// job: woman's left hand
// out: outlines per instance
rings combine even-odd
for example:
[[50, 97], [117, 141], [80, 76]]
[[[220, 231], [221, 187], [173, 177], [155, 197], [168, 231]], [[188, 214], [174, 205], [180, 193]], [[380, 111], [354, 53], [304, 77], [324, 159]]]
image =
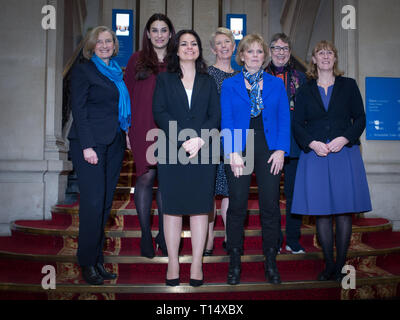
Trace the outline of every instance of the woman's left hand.
[[271, 171], [271, 174], [276, 175], [283, 169], [284, 161], [284, 151], [280, 150], [276, 150], [270, 157], [268, 161], [268, 165], [269, 164], [272, 162], [270, 173]]
[[186, 141], [182, 144], [182, 146], [186, 152], [187, 152], [190, 154], [189, 159], [194, 158], [197, 154], [198, 152], [205, 143], [205, 141], [199, 137], [195, 137], [197, 138], [192, 138]]
[[338, 137], [329, 142], [327, 145], [330, 151], [335, 153], [341, 151], [341, 150], [345, 145], [349, 143], [349, 140], [346, 138], [342, 136], [340, 137]]

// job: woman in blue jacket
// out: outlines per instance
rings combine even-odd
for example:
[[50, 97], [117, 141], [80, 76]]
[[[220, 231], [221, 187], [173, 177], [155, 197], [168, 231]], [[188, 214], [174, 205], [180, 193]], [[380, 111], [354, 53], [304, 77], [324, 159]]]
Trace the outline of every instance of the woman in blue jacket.
[[252, 173], [255, 172], [259, 193], [259, 203], [262, 227], [263, 251], [266, 257], [265, 264], [265, 275], [270, 283], [280, 283], [281, 279], [276, 264], [277, 246], [280, 226], [279, 187], [281, 172], [284, 162], [284, 156], [290, 152], [290, 118], [288, 101], [283, 81], [263, 71], [267, 63], [267, 55], [268, 49], [262, 37], [256, 34], [251, 34], [243, 38], [239, 44], [236, 57], [236, 62], [243, 67], [242, 72], [235, 76], [224, 81], [221, 91], [221, 125], [225, 156], [227, 165], [226, 170], [230, 195], [229, 206], [227, 216], [227, 248], [230, 255], [230, 260], [227, 284], [238, 284], [240, 280], [241, 265], [239, 260], [243, 250], [243, 240], [244, 222], [246, 217], [248, 196]]

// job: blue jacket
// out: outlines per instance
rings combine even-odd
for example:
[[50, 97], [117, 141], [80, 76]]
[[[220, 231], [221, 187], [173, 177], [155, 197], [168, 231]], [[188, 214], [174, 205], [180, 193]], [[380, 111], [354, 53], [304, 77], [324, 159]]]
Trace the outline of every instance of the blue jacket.
[[[225, 80], [222, 85], [221, 92], [221, 127], [223, 139], [224, 150], [224, 154], [227, 155], [232, 152], [242, 152], [245, 148], [247, 138], [247, 134], [246, 130], [249, 129], [251, 108], [250, 99], [245, 84], [243, 72], [241, 72], [235, 76]], [[287, 156], [290, 151], [290, 111], [286, 91], [282, 80], [264, 72], [263, 75], [263, 89], [262, 96], [264, 105], [264, 109], [262, 113], [265, 136], [270, 150], [283, 150]], [[241, 129], [241, 142], [234, 134], [234, 129]], [[224, 135], [224, 131], [231, 134], [231, 145], [229, 139]]]

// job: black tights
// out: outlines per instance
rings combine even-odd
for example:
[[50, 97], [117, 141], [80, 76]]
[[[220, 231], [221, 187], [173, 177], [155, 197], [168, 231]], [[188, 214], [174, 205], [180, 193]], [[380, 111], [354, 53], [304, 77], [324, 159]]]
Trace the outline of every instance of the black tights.
[[332, 215], [326, 216], [316, 216], [316, 227], [319, 241], [322, 247], [324, 257], [327, 271], [332, 272], [341, 273], [342, 267], [345, 265], [347, 253], [350, 242], [352, 231], [352, 214], [343, 214], [339, 215], [335, 215], [336, 231], [336, 263], [335, 265], [333, 252], [334, 246], [333, 217]]
[[[157, 173], [157, 169], [149, 169], [149, 171], [141, 176], [137, 177], [134, 195], [134, 200], [142, 233], [142, 251], [151, 251], [152, 247], [151, 220], [151, 209], [153, 197], [153, 186]], [[159, 223], [159, 233], [156, 238], [157, 243], [161, 246], [165, 246], [165, 242], [163, 228], [163, 219], [162, 208], [161, 193], [158, 189], [156, 196], [156, 200], [158, 209]]]

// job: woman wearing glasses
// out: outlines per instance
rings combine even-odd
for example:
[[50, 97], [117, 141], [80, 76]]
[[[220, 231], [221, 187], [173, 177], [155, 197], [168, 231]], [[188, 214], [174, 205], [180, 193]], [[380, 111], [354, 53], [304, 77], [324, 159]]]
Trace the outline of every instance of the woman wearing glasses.
[[[271, 61], [267, 67], [266, 72], [279, 78], [284, 82], [289, 103], [291, 121], [292, 123], [295, 107], [295, 95], [299, 88], [306, 80], [304, 73], [295, 69], [291, 57], [291, 42], [288, 36], [283, 33], [277, 33], [272, 38], [270, 42], [270, 49]], [[294, 254], [304, 253], [305, 249], [300, 245], [299, 241], [301, 234], [302, 215], [291, 215], [291, 209], [295, 177], [300, 153], [300, 148], [296, 142], [291, 131], [290, 151], [289, 156], [285, 158], [284, 169], [284, 192], [286, 200], [286, 250]], [[278, 250], [281, 250], [283, 239], [283, 235], [280, 231], [280, 237], [278, 246]]]

